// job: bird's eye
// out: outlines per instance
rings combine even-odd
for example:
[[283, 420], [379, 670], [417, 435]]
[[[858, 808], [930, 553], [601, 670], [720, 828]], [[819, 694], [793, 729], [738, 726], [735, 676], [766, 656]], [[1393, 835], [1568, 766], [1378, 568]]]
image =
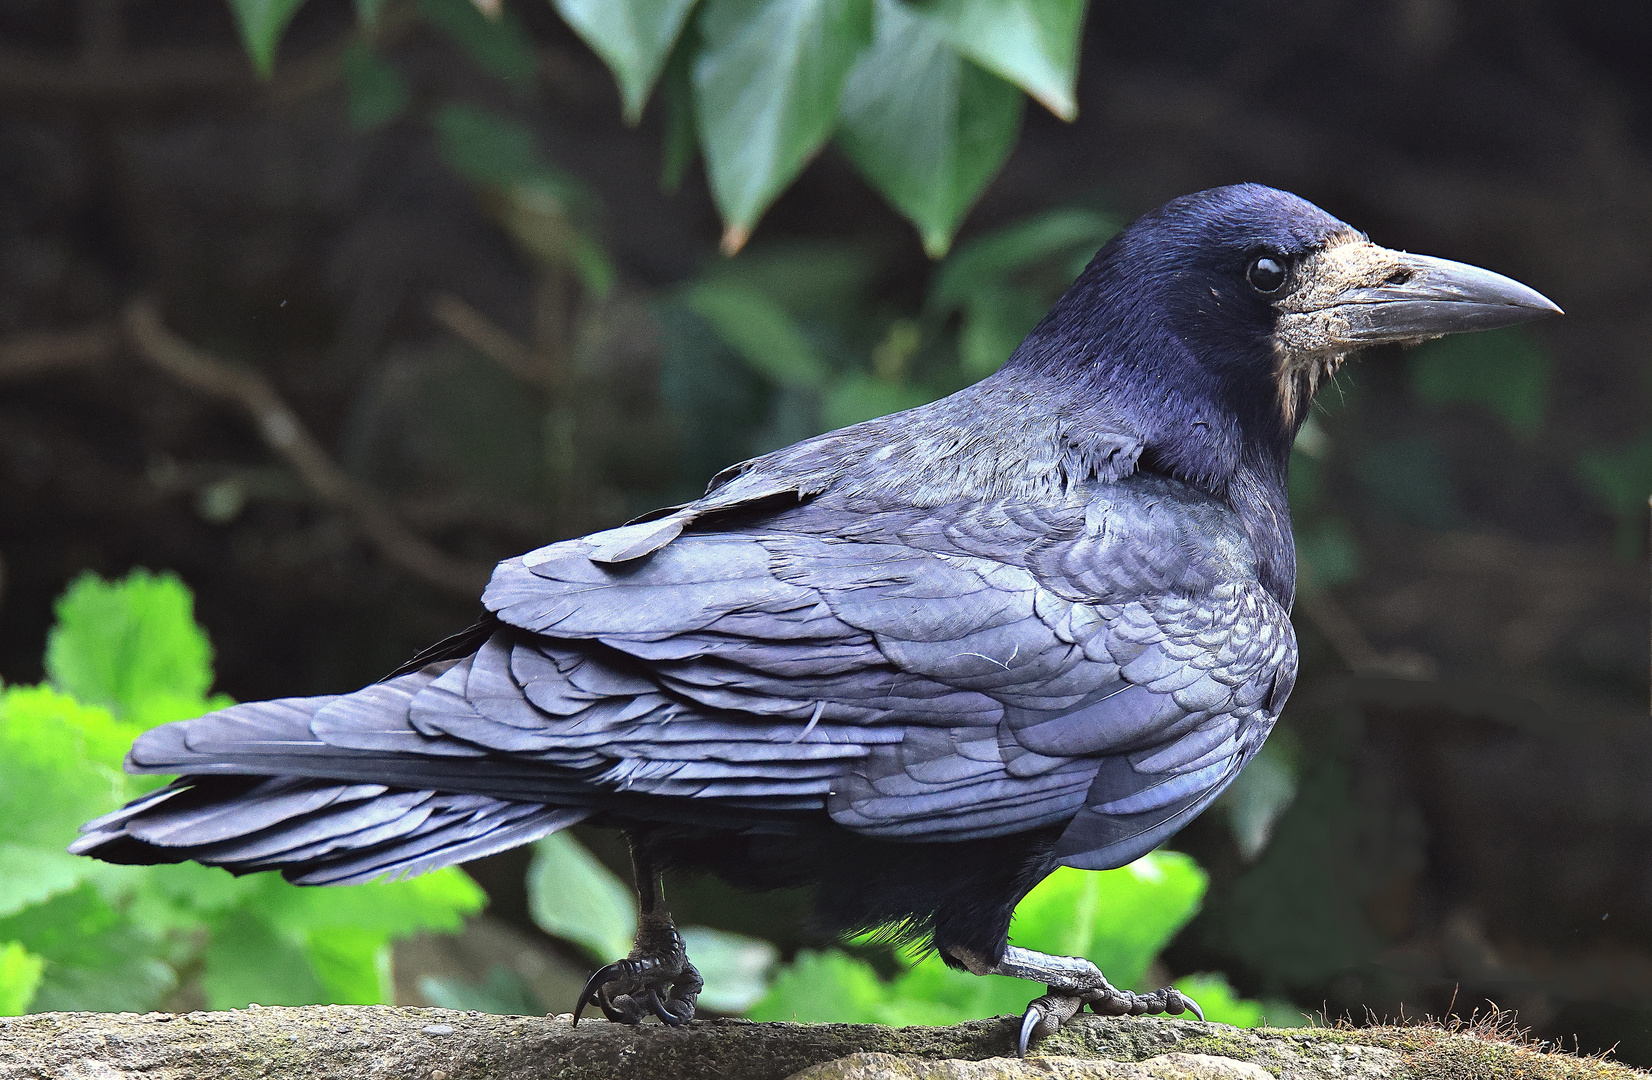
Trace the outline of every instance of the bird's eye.
[[1257, 291], [1267, 295], [1277, 293], [1285, 284], [1287, 277], [1286, 268], [1280, 260], [1269, 256], [1263, 256], [1254, 260], [1247, 271], [1247, 280]]

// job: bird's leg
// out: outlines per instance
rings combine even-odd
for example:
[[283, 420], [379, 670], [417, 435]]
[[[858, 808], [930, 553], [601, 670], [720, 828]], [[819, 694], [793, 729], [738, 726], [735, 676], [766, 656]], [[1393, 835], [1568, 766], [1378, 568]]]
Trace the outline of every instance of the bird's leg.
[[704, 984], [700, 974], [687, 957], [685, 946], [663, 901], [663, 882], [652, 866], [635, 837], [631, 842], [634, 877], [639, 897], [640, 920], [630, 955], [593, 973], [576, 1003], [573, 1016], [576, 1025], [585, 1005], [595, 1003], [610, 1021], [635, 1024], [651, 1013], [670, 1026], [686, 1025], [694, 1016], [697, 997]]
[[1003, 975], [1046, 983], [1048, 993], [1030, 1002], [1022, 1019], [1017, 1045], [1018, 1056], [1024, 1057], [1030, 1042], [1052, 1035], [1086, 1005], [1100, 1015], [1178, 1014], [1189, 1010], [1202, 1021], [1203, 1012], [1194, 1000], [1170, 986], [1144, 994], [1115, 988], [1096, 965], [1084, 958], [1049, 955], [1009, 945], [999, 963], [989, 966], [978, 956], [955, 947], [949, 951], [973, 973]]

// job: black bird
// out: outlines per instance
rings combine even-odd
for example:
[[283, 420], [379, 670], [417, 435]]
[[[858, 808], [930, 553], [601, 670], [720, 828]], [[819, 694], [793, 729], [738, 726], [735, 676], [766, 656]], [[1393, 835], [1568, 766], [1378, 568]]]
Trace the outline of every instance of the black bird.
[[666, 911], [656, 877], [664, 867], [713, 873], [744, 889], [813, 886], [817, 918], [829, 930], [881, 927], [930, 943], [950, 966], [1046, 983], [1023, 1017], [1020, 1050], [1088, 1005], [1103, 1013], [1179, 1012], [1190, 1004], [1171, 988], [1144, 995], [1114, 988], [1089, 961], [1040, 954], [1007, 944], [1015, 904], [1056, 866], [1113, 869], [1151, 851], [1209, 805], [1261, 746], [1292, 689], [1298, 657], [1290, 619], [1296, 565], [1286, 494], [1288, 453], [1317, 387], [1358, 347], [1516, 324], [1560, 311], [1550, 300], [1508, 278], [1464, 264], [1386, 249], [1306, 201], [1269, 187], [1241, 184], [1182, 197], [1141, 218], [1109, 243], [996, 374], [944, 400], [820, 436], [724, 470], [701, 500], [500, 563], [486, 591], [484, 621], [355, 694], [249, 703], [150, 731], [135, 743], [126, 767], [182, 778], [86, 826], [71, 850], [117, 863], [200, 861], [240, 873], [275, 869], [300, 885], [357, 882], [479, 858], [583, 821], [624, 829], [631, 843], [643, 919], [631, 956], [595, 973], [583, 997], [616, 1021], [688, 1022], [701, 984]]

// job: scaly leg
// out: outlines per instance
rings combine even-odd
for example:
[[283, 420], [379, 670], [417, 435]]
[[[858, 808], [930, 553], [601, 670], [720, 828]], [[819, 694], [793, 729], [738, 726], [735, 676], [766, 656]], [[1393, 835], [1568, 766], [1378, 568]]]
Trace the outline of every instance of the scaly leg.
[[1030, 1002], [1024, 1014], [1017, 1043], [1017, 1056], [1024, 1057], [1031, 1041], [1052, 1035], [1087, 1004], [1100, 1015], [1179, 1014], [1188, 1010], [1203, 1021], [1203, 1013], [1197, 1003], [1171, 986], [1145, 994], [1115, 988], [1092, 961], [1078, 957], [1053, 956], [1009, 945], [997, 965], [986, 965], [979, 957], [956, 948], [949, 951], [973, 973], [996, 974], [1046, 983], [1048, 993]]
[[683, 1026], [693, 1019], [697, 997], [704, 984], [700, 974], [687, 957], [685, 946], [663, 901], [663, 882], [650, 866], [638, 843], [631, 843], [634, 877], [639, 896], [640, 920], [633, 947], [628, 957], [598, 970], [589, 979], [576, 1004], [573, 1015], [576, 1026], [585, 1005], [595, 1003], [610, 1021], [635, 1024], [651, 1013], [670, 1026]]

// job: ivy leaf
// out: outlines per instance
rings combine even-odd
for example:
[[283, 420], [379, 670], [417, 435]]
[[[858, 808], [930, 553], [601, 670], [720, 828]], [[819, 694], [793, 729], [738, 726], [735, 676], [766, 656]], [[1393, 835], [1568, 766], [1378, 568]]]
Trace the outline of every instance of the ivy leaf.
[[1010, 154], [1018, 134], [1024, 98], [1013, 86], [962, 58], [945, 39], [941, 22], [915, 14], [898, 0], [877, 0], [875, 40], [849, 73], [840, 107], [842, 126], [837, 140], [862, 173], [917, 227], [931, 258], [944, 256], [961, 219]]
[[843, 84], [861, 49], [870, 40], [872, 0], [710, 0], [697, 20], [705, 43], [693, 70], [697, 122], [713, 195], [726, 224], [722, 248], [730, 255], [742, 248], [758, 218], [828, 139], [836, 123]]
[[228, 0], [247, 50], [259, 75], [264, 78], [270, 77], [278, 42], [305, 0]]
[[685, 299], [690, 309], [710, 323], [715, 332], [754, 369], [787, 389], [812, 390], [823, 389], [829, 372], [826, 364], [789, 314], [775, 300], [753, 286], [715, 281], [699, 284], [688, 292]]
[[630, 951], [639, 916], [630, 890], [571, 835], [560, 831], [537, 842], [526, 880], [530, 915], [535, 923], [546, 932], [583, 947], [592, 958], [605, 963]]
[[936, 19], [954, 48], [986, 68], [1018, 86], [1063, 120], [1071, 121], [1077, 117], [1076, 88], [1078, 54], [1086, 0], [929, 0], [915, 4], [916, 9]]
[[626, 122], [635, 126], [640, 121], [646, 101], [696, 0], [551, 0], [558, 12], [610, 69], [620, 86]]
[[108, 582], [89, 572], [77, 579], [55, 605], [57, 621], [48, 638], [45, 666], [50, 682], [83, 703], [102, 706], [119, 716], [136, 719], [159, 708], [171, 720], [196, 715], [210, 704], [205, 697], [212, 681], [210, 644], [193, 617], [193, 596], [176, 576], [137, 570], [118, 582]]

